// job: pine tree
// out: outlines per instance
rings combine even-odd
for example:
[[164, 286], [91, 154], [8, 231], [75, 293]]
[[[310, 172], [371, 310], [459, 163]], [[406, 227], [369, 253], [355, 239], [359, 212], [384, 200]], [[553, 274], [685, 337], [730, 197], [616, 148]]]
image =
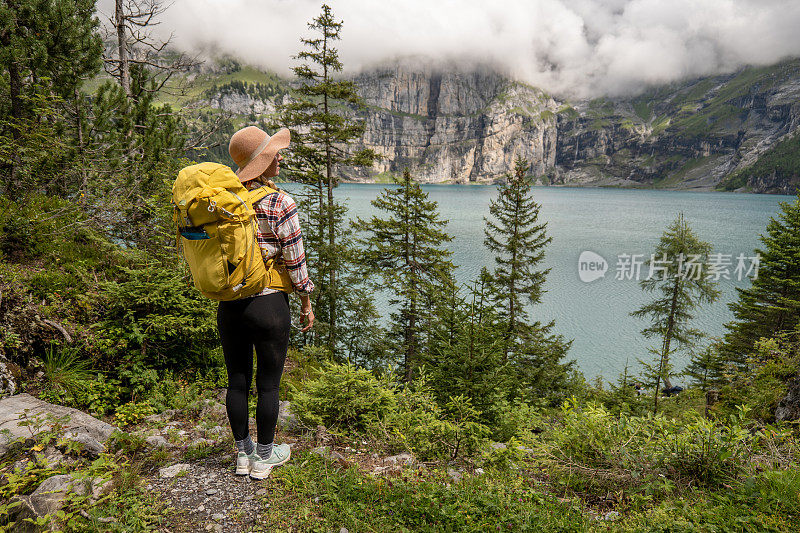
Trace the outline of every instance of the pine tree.
[[470, 287], [464, 298], [454, 284], [439, 291], [433, 307], [434, 312], [427, 331], [429, 332], [428, 347], [423, 357], [426, 373], [433, 391], [442, 406], [451, 397], [464, 396], [485, 416], [490, 424], [497, 421], [509, 395], [511, 377], [502, 359], [502, 349], [505, 339], [505, 329], [488, 297], [489, 274], [484, 270], [479, 277]]
[[[98, 88], [91, 105], [87, 109], [87, 128], [93, 133], [82, 143], [81, 158], [88, 170], [81, 188], [85, 208], [98, 223], [132, 246], [163, 248], [175, 239], [155, 239], [158, 235], [157, 219], [160, 206], [169, 205], [167, 182], [173, 180], [180, 167], [186, 165], [182, 157], [186, 149], [187, 132], [185, 123], [168, 106], [156, 104], [157, 93], [140, 92], [140, 83], [149, 83], [146, 76], [139, 74], [143, 67], [132, 65], [131, 90], [141, 95], [136, 100], [129, 99], [119, 84], [109, 80]], [[107, 198], [115, 198], [112, 210], [108, 203]]]
[[488, 278], [491, 298], [498, 312], [503, 332], [503, 341], [501, 347], [502, 363], [507, 363], [511, 386], [508, 392], [510, 399], [517, 397], [553, 398], [569, 389], [573, 379], [572, 362], [562, 363], [572, 342], [552, 333], [555, 321], [544, 323], [539, 320], [531, 322], [527, 308], [540, 302], [546, 277], [550, 269], [541, 268], [545, 248], [552, 240], [546, 233], [546, 223], [539, 221], [540, 206], [533, 197], [533, 178], [527, 175], [529, 165], [521, 158], [516, 158], [514, 170], [499, 187], [497, 199], [490, 202], [489, 211], [492, 218], [486, 219], [485, 244], [495, 255], [496, 266]]
[[719, 295], [715, 282], [706, 275], [712, 248], [710, 244], [701, 240], [691, 229], [681, 213], [662, 235], [654, 253], [648, 262], [649, 270], [648, 276], [639, 282], [643, 291], [659, 293], [654, 300], [631, 313], [633, 317], [650, 318], [651, 325], [641, 331], [646, 338], [660, 337], [661, 345], [650, 349], [657, 359], [654, 366], [642, 360], [643, 365], [655, 380], [654, 411], [658, 408], [659, 389], [662, 380], [666, 388], [671, 388], [671, 356], [679, 350], [693, 345], [703, 334], [689, 325], [696, 307], [703, 303], [713, 302]]
[[550, 269], [539, 269], [544, 257], [544, 248], [552, 239], [546, 235], [546, 224], [538, 221], [540, 206], [534, 199], [532, 193], [533, 179], [525, 174], [529, 167], [523, 159], [518, 158], [512, 175], [507, 176], [506, 182], [499, 186], [497, 199], [490, 201], [489, 211], [492, 218], [485, 219], [485, 245], [495, 256], [495, 267], [491, 284], [496, 302], [506, 325], [505, 340], [503, 346], [503, 360], [507, 361], [510, 353], [516, 351], [532, 331], [529, 325], [526, 307], [540, 302], [546, 276]]
[[[41, 186], [52, 178], [44, 167], [60, 166], [69, 152], [68, 144], [75, 121], [67, 120], [77, 101], [80, 84], [99, 68], [102, 43], [96, 32], [98, 24], [93, 0], [16, 0], [0, 4], [0, 92], [0, 135], [3, 139], [3, 149], [0, 158], [3, 192], [10, 194]], [[43, 130], [51, 130], [54, 135], [50, 143], [41, 141]], [[59, 144], [59, 149], [48, 154], [48, 148], [51, 143]], [[41, 122], [44, 118], [49, 122], [45, 127]], [[59, 177], [63, 184], [65, 177], [62, 173]]]
[[383, 287], [391, 293], [390, 303], [399, 307], [391, 316], [392, 330], [390, 338], [395, 348], [402, 356], [402, 375], [404, 380], [410, 381], [421, 362], [421, 351], [424, 341], [424, 325], [429, 321], [432, 310], [423, 303], [433, 294], [452, 284], [453, 263], [449, 259], [452, 253], [443, 246], [453, 238], [443, 230], [447, 222], [439, 218], [436, 201], [430, 201], [419, 184], [413, 182], [406, 168], [399, 188], [384, 190], [379, 197], [372, 201], [373, 206], [387, 214], [386, 219], [375, 216], [368, 220], [358, 219], [354, 225], [363, 234], [357, 241], [362, 246], [361, 261], [370, 274], [379, 276], [383, 282]]
[[318, 322], [327, 330], [326, 343], [333, 353], [337, 349], [340, 309], [342, 272], [347, 269], [347, 258], [353, 256], [342, 229], [347, 207], [335, 201], [334, 190], [340, 180], [336, 169], [346, 165], [370, 165], [376, 155], [369, 149], [352, 154], [346, 150], [347, 145], [362, 135], [365, 126], [341, 110], [343, 106], [357, 106], [361, 104], [354, 82], [333, 78], [343, 69], [337, 50], [333, 45], [340, 37], [343, 22], [336, 20], [329, 5], [323, 3], [321, 13], [307, 25], [320, 36], [300, 39], [305, 47], [295, 58], [304, 62], [292, 69], [302, 83], [296, 91], [295, 100], [279, 108], [278, 121], [292, 130], [293, 142], [286, 164], [290, 178], [309, 185], [305, 200], [300, 206], [312, 216], [308, 228], [309, 240], [312, 245], [314, 277], [317, 282], [314, 298]]
[[704, 392], [714, 388], [724, 383], [724, 364], [721, 358], [717, 344], [710, 344], [700, 350], [693, 353], [689, 363], [683, 371], [683, 375], [692, 379], [693, 384], [697, 386]]
[[755, 343], [761, 338], [769, 338], [794, 329], [800, 321], [800, 196], [792, 203], [782, 202], [780, 215], [771, 219], [767, 226], [767, 234], [760, 237], [763, 248], [754, 250], [760, 258], [757, 276], [753, 277], [751, 287], [745, 289], [737, 288], [739, 300], [729, 305], [734, 314], [735, 320], [725, 325], [728, 331], [725, 335], [721, 347], [722, 354], [727, 361], [744, 368], [747, 356], [753, 351]]

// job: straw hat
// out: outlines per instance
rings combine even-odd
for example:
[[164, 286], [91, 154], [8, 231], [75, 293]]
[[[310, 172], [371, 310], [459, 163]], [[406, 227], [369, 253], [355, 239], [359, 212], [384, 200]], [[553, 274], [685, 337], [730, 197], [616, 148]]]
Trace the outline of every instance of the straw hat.
[[236, 173], [243, 184], [261, 175], [272, 163], [278, 151], [287, 147], [290, 142], [290, 132], [287, 128], [283, 128], [271, 136], [256, 126], [248, 126], [236, 132], [232, 137], [229, 144], [229, 154], [238, 167]]

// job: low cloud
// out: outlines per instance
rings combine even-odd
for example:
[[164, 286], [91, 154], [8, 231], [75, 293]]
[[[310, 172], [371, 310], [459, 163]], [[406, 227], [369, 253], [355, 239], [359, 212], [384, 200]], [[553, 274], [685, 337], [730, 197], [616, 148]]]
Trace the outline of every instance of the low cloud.
[[[576, 97], [630, 94], [649, 86], [697, 76], [729, 72], [748, 64], [762, 65], [800, 54], [800, 1], [788, 0], [514, 0], [491, 3], [484, 0], [412, 0], [389, 2], [362, 0], [331, 0], [334, 16], [344, 21], [342, 40], [336, 43], [347, 73], [354, 73], [391, 59], [407, 56], [421, 56], [436, 60], [484, 63], [557, 95]], [[321, 11], [319, 0], [176, 0], [162, 17], [159, 34], [174, 33], [174, 44], [188, 51], [215, 50], [286, 75], [296, 63], [292, 58], [301, 48], [300, 38], [313, 36], [305, 24]], [[100, 0], [99, 9], [110, 14], [110, 0]]]

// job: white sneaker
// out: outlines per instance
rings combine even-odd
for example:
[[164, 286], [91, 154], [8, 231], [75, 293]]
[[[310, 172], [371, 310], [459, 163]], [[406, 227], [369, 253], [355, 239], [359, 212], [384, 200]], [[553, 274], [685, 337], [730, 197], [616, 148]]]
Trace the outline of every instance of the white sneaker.
[[248, 475], [251, 471], [256, 460], [260, 459], [254, 450], [253, 453], [249, 455], [243, 452], [238, 452], [236, 462], [236, 466], [235, 475]]
[[291, 453], [290, 448], [288, 444], [280, 444], [273, 447], [271, 455], [266, 459], [261, 459], [258, 455], [250, 471], [250, 477], [254, 479], [264, 479], [268, 477], [274, 467], [285, 464], [289, 460]]

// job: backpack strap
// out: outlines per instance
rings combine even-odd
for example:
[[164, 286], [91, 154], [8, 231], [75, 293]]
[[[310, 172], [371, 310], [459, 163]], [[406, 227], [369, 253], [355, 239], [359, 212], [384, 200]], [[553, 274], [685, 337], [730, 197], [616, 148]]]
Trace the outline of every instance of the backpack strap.
[[248, 192], [248, 199], [251, 205], [253, 205], [268, 195], [273, 193], [280, 192], [275, 189], [269, 187], [265, 185], [261, 186]]

